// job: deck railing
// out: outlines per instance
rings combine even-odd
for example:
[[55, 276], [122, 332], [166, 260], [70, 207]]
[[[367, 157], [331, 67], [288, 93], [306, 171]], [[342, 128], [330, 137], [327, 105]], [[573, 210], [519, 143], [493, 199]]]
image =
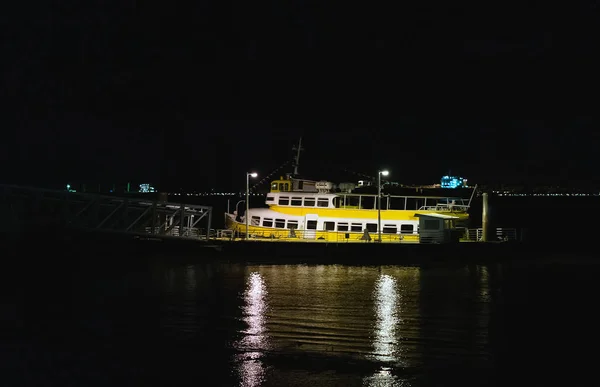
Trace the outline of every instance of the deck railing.
[[[249, 240], [254, 241], [320, 242], [337, 243], [368, 243], [377, 242], [379, 235], [375, 233], [369, 233], [370, 241], [364, 232], [323, 231], [319, 230], [279, 229], [254, 231], [249, 232]], [[245, 240], [245, 233], [227, 229], [212, 229], [208, 232], [202, 228], [182, 228], [180, 233], [180, 227], [174, 226], [167, 235], [205, 240], [208, 234], [209, 239], [228, 240]], [[489, 241], [514, 241], [522, 239], [521, 234], [517, 228], [490, 228]], [[420, 243], [420, 236], [416, 234], [395, 234], [381, 233], [381, 239], [382, 243]], [[464, 234], [460, 240], [467, 242], [482, 242], [483, 228], [464, 229]], [[151, 234], [151, 227], [146, 227], [146, 233]]]
[[[346, 231], [303, 230], [295, 229], [275, 229], [267, 230], [253, 231], [249, 232], [249, 239], [253, 241], [285, 241], [308, 242], [358, 243], [363, 243], [376, 242], [379, 236], [377, 233], [370, 233]], [[418, 243], [419, 239], [418, 234], [398, 234], [382, 233], [381, 238], [382, 242], [405, 243]], [[236, 240], [245, 239], [245, 233], [228, 230], [216, 230], [211, 235], [218, 239], [223, 239]]]
[[440, 204], [436, 204], [438, 205], [428, 206], [423, 206], [418, 209], [421, 210], [431, 211], [444, 212], [456, 212], [461, 213], [466, 212], [470, 209], [468, 205], [456, 205]]

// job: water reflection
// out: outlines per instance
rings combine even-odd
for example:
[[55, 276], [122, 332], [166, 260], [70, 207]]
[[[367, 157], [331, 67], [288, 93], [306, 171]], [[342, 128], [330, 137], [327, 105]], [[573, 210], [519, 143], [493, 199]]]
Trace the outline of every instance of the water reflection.
[[195, 299], [195, 294], [197, 285], [196, 276], [196, 268], [192, 265], [190, 265], [186, 267], [185, 274], [185, 287], [186, 293], [190, 298]]
[[[576, 344], [593, 343], [595, 294], [589, 290], [597, 279], [599, 266], [575, 266], [533, 265], [477, 266], [431, 265], [421, 268], [327, 265], [309, 266], [182, 265], [167, 258], [155, 268], [106, 264], [106, 256], [90, 262], [86, 257], [73, 267], [71, 279], [63, 272], [37, 274], [36, 283], [24, 280], [14, 286], [15, 295], [7, 304], [16, 305], [11, 311], [1, 351], [14, 355], [7, 357], [8, 380], [21, 380], [20, 384], [91, 385], [101, 379], [121, 380], [128, 385], [143, 385], [152, 380], [165, 385], [202, 384], [202, 378], [211, 377], [217, 385], [326, 386], [455, 385], [502, 385], [502, 381], [537, 380], [540, 385], [547, 379], [568, 376], [564, 385], [572, 385], [591, 360]], [[537, 372], [539, 367], [526, 370], [533, 360], [546, 365], [546, 372]], [[147, 270], [156, 270], [156, 283], [148, 284]], [[63, 281], [53, 288], [48, 281], [57, 276]], [[237, 339], [235, 348], [225, 344]]]
[[481, 300], [485, 301], [489, 301], [490, 292], [489, 281], [489, 275], [488, 268], [485, 266], [478, 266], [477, 269], [479, 276], [480, 294]]
[[374, 268], [349, 267], [338, 265], [324, 265], [312, 266], [260, 266], [253, 269], [261, 274], [268, 284], [269, 296], [268, 326], [270, 347], [288, 352], [318, 353], [327, 355], [355, 353], [372, 354], [373, 350], [371, 336], [373, 327], [372, 286], [379, 274]]
[[391, 368], [387, 367], [381, 367], [381, 369], [376, 372], [371, 376], [365, 379], [363, 385], [370, 387], [409, 387], [413, 384], [406, 380], [401, 380], [397, 377], [392, 374]]
[[165, 270], [165, 283], [164, 288], [165, 286], [165, 291], [167, 294], [171, 294], [175, 293], [175, 272], [174, 268], [170, 268]]
[[248, 328], [244, 331], [245, 335], [242, 341], [243, 348], [251, 349], [264, 349], [267, 343], [266, 328], [266, 318], [265, 314], [267, 309], [267, 304], [266, 300], [267, 290], [264, 280], [258, 272], [254, 272], [249, 275], [247, 288], [244, 294], [245, 307], [243, 307], [244, 315], [243, 320], [248, 324]]
[[266, 312], [268, 308], [267, 299], [267, 289], [263, 278], [259, 272], [251, 272], [248, 278], [246, 289], [243, 295], [244, 302], [243, 311], [243, 320], [247, 325], [247, 329], [242, 331], [243, 336], [237, 345], [238, 349], [242, 351], [239, 359], [240, 385], [244, 387], [251, 387], [261, 385], [265, 378], [265, 369], [261, 359], [264, 352], [269, 346], [266, 324]]
[[417, 365], [415, 342], [419, 340], [419, 332], [415, 327], [420, 319], [419, 313], [415, 313], [415, 298], [418, 294], [419, 274], [419, 268], [397, 268], [385, 267], [380, 269], [380, 273], [374, 284], [373, 297], [373, 306], [375, 321], [373, 328], [373, 358], [382, 364], [379, 369], [363, 381], [364, 386], [411, 386], [410, 382], [406, 380], [401, 380], [399, 376], [394, 375], [394, 370], [406, 369]]
[[487, 356], [492, 356], [486, 352], [489, 345], [489, 337], [490, 313], [491, 293], [488, 267], [484, 266], [477, 266], [478, 282], [478, 297], [477, 301], [478, 309], [476, 314], [477, 316], [477, 328], [472, 330], [476, 332], [476, 340], [473, 341], [476, 343], [476, 350], [480, 353], [486, 353]]
[[375, 358], [380, 361], [386, 362], [390, 362], [396, 359], [395, 354], [398, 343], [396, 335], [396, 326], [398, 322], [397, 310], [398, 306], [398, 294], [397, 290], [396, 279], [386, 274], [382, 274], [378, 279], [375, 285], [374, 298], [374, 305], [376, 317], [376, 322], [374, 330], [374, 342], [373, 340]]
[[197, 267], [192, 265], [178, 268], [171, 268], [166, 271], [164, 277], [164, 288], [163, 301], [161, 305], [162, 313], [161, 324], [167, 336], [185, 337], [189, 339], [196, 337], [199, 332], [203, 332], [203, 327], [206, 321], [201, 318], [205, 313], [200, 308], [198, 299], [203, 295], [198, 289], [198, 274]]

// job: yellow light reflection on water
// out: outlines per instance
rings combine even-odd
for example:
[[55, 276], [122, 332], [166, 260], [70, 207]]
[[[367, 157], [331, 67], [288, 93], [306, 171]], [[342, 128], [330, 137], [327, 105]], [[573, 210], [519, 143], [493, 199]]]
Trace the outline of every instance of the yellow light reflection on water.
[[266, 313], [268, 308], [267, 299], [267, 289], [263, 278], [259, 272], [251, 272], [247, 281], [247, 286], [243, 296], [244, 300], [243, 315], [248, 328], [242, 332], [244, 336], [240, 342], [240, 347], [245, 353], [240, 359], [239, 371], [240, 373], [240, 386], [245, 387], [252, 387], [259, 386], [264, 382], [265, 376], [265, 369], [260, 359], [264, 351], [268, 349], [268, 338], [266, 326]]

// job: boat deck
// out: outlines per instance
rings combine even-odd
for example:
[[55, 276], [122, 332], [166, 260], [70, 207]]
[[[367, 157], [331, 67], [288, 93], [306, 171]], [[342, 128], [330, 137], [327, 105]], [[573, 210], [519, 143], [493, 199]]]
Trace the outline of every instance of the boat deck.
[[[211, 231], [212, 239], [222, 241], [241, 242], [239, 241], [258, 242], [317, 243], [378, 243], [379, 237], [377, 233], [369, 233], [370, 239], [365, 239], [365, 234], [361, 232], [314, 231], [307, 231], [313, 234], [307, 237], [304, 230], [296, 230], [292, 233], [288, 230], [277, 230], [266, 232], [250, 232], [250, 238], [246, 239], [243, 234], [236, 235], [232, 230], [227, 229]], [[389, 234], [381, 233], [381, 243], [408, 244], [416, 244], [420, 243], [420, 236], [417, 234]], [[514, 241], [520, 239], [518, 230], [515, 228], [497, 228], [494, 230], [490, 230], [491, 241]], [[461, 242], [469, 243], [482, 241], [483, 233], [483, 228], [477, 228], [475, 229], [465, 229], [464, 235], [458, 240]]]

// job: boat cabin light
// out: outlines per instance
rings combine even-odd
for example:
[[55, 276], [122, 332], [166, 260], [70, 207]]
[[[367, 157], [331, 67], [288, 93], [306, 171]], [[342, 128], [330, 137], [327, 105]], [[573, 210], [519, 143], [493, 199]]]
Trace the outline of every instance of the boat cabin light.
[[292, 185], [290, 180], [280, 179], [281, 180], [276, 180], [272, 181], [271, 186], [270, 192], [287, 192], [291, 191], [291, 189]]

